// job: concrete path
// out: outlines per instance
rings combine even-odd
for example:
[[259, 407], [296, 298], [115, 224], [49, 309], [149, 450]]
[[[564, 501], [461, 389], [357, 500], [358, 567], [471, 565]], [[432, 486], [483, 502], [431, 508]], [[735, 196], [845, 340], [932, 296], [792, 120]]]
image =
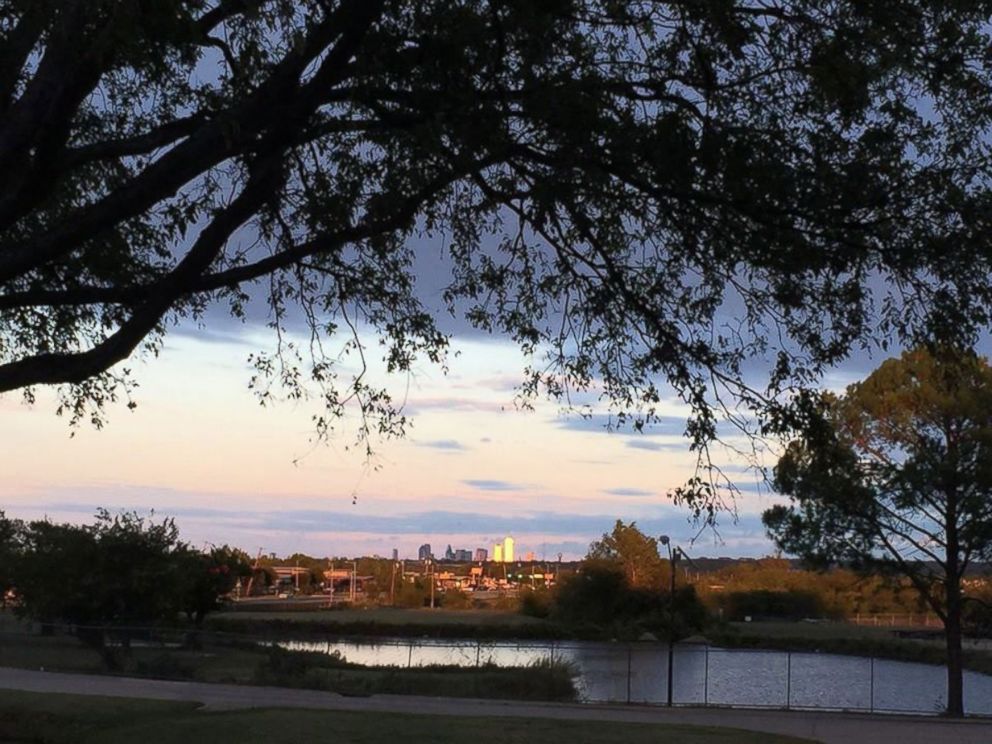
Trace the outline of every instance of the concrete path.
[[676, 723], [730, 727], [796, 736], [830, 744], [992, 744], [992, 721], [948, 721], [928, 717], [710, 708], [667, 708], [611, 705], [536, 703], [390, 695], [380, 695], [364, 698], [348, 697], [326, 692], [280, 688], [213, 684], [45, 672], [0, 667], [0, 689], [201, 702], [210, 710], [262, 707], [280, 707], [461, 716], [493, 716], [656, 723]]

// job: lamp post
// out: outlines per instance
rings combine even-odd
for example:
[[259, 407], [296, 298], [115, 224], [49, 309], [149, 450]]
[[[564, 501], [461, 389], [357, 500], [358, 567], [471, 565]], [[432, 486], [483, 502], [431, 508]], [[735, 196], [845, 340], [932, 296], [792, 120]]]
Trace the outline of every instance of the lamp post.
[[666, 535], [659, 536], [659, 542], [667, 548], [670, 568], [669, 604], [670, 624], [668, 642], [667, 687], [667, 706], [671, 707], [673, 703], [673, 676], [674, 656], [675, 598], [676, 564], [680, 556], [681, 550], [677, 547], [673, 550], [670, 538]]

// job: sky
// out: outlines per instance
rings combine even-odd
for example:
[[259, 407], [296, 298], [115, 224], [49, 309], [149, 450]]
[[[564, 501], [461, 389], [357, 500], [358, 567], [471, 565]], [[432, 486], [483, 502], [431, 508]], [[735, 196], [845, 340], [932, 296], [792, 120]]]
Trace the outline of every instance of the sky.
[[89, 522], [98, 507], [175, 517], [183, 538], [194, 544], [234, 544], [253, 554], [259, 550], [285, 555], [298, 551], [319, 556], [390, 555], [393, 548], [410, 558], [425, 541], [440, 555], [447, 548], [489, 548], [506, 535], [515, 537], [518, 557], [533, 551], [536, 559], [577, 559], [618, 519], [635, 522], [649, 535], [667, 534], [694, 556], [761, 556], [774, 551], [760, 524], [760, 513], [779, 500], [745, 464], [721, 453], [719, 457], [740, 488], [736, 516], [724, 515], [715, 530], [702, 530], [665, 495], [692, 475], [696, 460], [683, 436], [686, 410], [676, 402], [663, 402], [661, 423], [644, 433], [607, 429], [605, 413], [586, 419], [541, 401], [530, 412], [515, 405], [515, 388], [526, 362], [513, 344], [479, 335], [454, 337], [447, 373], [425, 362], [408, 374], [386, 381], [413, 421], [404, 439], [374, 440], [372, 459], [355, 442], [356, 420], [345, 420], [327, 444], [314, 444], [311, 417], [316, 405], [306, 401], [260, 406], [248, 389], [248, 355], [272, 343], [264, 328], [225, 325], [219, 333], [181, 327], [169, 335], [160, 358], [128, 363], [139, 381], [134, 412], [119, 404], [110, 407], [107, 425], [98, 430], [84, 424], [73, 430], [56, 414], [52, 393], [42, 389], [34, 406], [26, 406], [15, 393], [0, 397], [5, 436], [0, 506], [12, 518]]

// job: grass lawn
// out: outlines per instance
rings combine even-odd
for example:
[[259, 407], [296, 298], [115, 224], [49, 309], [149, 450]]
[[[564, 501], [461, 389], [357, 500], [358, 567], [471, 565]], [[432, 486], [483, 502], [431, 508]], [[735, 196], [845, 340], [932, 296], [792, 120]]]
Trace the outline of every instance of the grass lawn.
[[241, 609], [211, 614], [206, 621], [207, 629], [223, 632], [283, 638], [332, 635], [360, 637], [422, 637], [488, 639], [552, 639], [568, 637], [562, 628], [548, 621], [508, 611], [477, 609], [455, 610], [433, 609], [411, 609], [380, 607], [367, 609], [353, 608], [298, 611], [258, 610]]
[[855, 625], [850, 623], [836, 622], [814, 622], [762, 621], [758, 622], [733, 622], [728, 625], [743, 635], [751, 635], [772, 638], [847, 639], [855, 638], [862, 639], [891, 640], [896, 638], [891, 628]]
[[[726, 630], [711, 631], [706, 635], [714, 645], [729, 647], [756, 648], [798, 651], [812, 651], [880, 658], [941, 665], [946, 663], [946, 650], [943, 640], [922, 640], [899, 638], [889, 628], [865, 626], [836, 622], [815, 623], [762, 621], [747, 623], [730, 623]], [[963, 654], [964, 668], [992, 675], [992, 652], [966, 648]]]
[[214, 744], [275, 744], [333, 740], [337, 744], [375, 744], [386, 741], [400, 741], [406, 744], [461, 744], [468, 741], [497, 741], [506, 744], [654, 744], [662, 741], [674, 744], [800, 744], [806, 740], [713, 727], [505, 718], [473, 718], [395, 714], [277, 709], [213, 712], [199, 712], [194, 704], [109, 698], [11, 692], [5, 692], [0, 700], [0, 741], [42, 742], [46, 744], [186, 744], [205, 741]]

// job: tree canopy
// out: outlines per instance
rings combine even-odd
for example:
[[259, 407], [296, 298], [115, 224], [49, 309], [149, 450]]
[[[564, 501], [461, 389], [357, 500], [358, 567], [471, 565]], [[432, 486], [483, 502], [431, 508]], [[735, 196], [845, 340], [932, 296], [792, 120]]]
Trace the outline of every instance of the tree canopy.
[[592, 543], [586, 557], [586, 561], [612, 564], [618, 568], [626, 580], [627, 585], [636, 589], [648, 589], [659, 590], [667, 585], [656, 538], [647, 536], [632, 522], [628, 525], [618, 519], [611, 533], [604, 533], [601, 539]]
[[[990, 303], [988, 229], [989, 2], [947, 3], [900, 0], [733, 2], [403, 0], [0, 0], [0, 162], [6, 185], [0, 200], [0, 392], [60, 385], [62, 408], [74, 419], [101, 420], [102, 405], [128, 394], [132, 380], [122, 362], [142, 350], [156, 352], [173, 323], [210, 321], [215, 305], [243, 319], [265, 298], [264, 319], [281, 332], [300, 318], [304, 341], [277, 332], [272, 350], [259, 351], [252, 385], [263, 400], [283, 385], [290, 396], [316, 385], [326, 405], [315, 424], [323, 435], [350, 402], [359, 402], [367, 428], [396, 434], [404, 423], [398, 404], [366, 376], [359, 329], [378, 333], [389, 370], [408, 370], [415, 357], [443, 361], [448, 339], [416, 288], [416, 275], [433, 269], [446, 277], [446, 307], [479, 328], [512, 338], [536, 360], [522, 376], [522, 392], [566, 398], [575, 389], [596, 389], [614, 410], [649, 420], [667, 384], [695, 411], [686, 431], [700, 449], [717, 433], [713, 411], [724, 406], [765, 415], [781, 390], [808, 383], [859, 346], [895, 335], [914, 337], [934, 326], [967, 332], [987, 322]], [[333, 337], [358, 359], [359, 373], [339, 379]], [[768, 363], [769, 383], [745, 380], [745, 364], [756, 357]]]
[[775, 487], [792, 498], [792, 506], [776, 506], [764, 514], [765, 523], [779, 547], [822, 565], [840, 562], [871, 569], [888, 569], [908, 577], [927, 604], [943, 620], [947, 633], [948, 667], [948, 712], [963, 714], [961, 656], [962, 580], [971, 565], [992, 559], [992, 368], [983, 357], [946, 348], [912, 350], [886, 361], [865, 380], [849, 387], [843, 396], [823, 395], [818, 423], [810, 427], [807, 436], [790, 444], [775, 470]]

